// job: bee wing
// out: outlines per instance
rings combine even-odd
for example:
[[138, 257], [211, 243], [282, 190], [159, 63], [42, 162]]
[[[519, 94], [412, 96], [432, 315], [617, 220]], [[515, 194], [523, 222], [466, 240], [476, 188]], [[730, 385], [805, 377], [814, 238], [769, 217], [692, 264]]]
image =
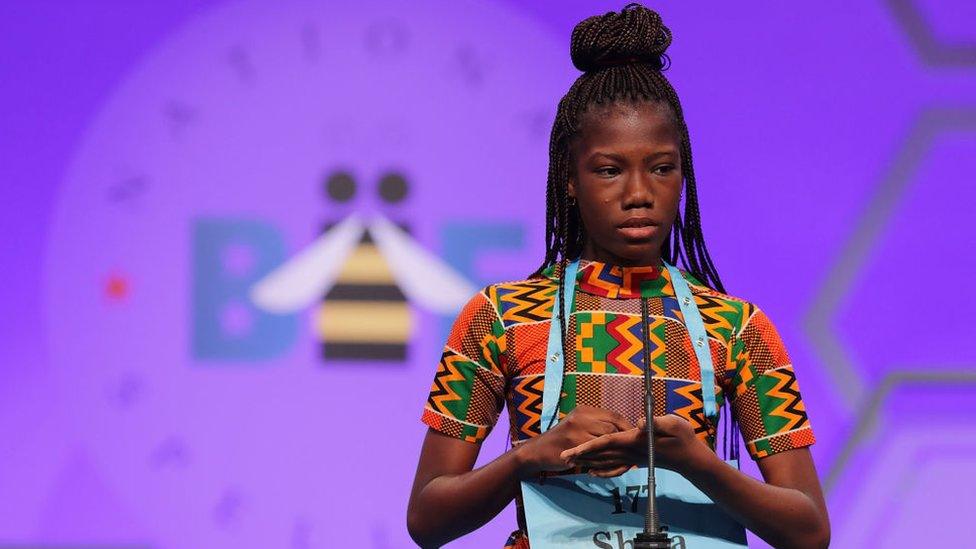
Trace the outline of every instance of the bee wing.
[[342, 267], [345, 260], [358, 243], [365, 228], [358, 216], [350, 215], [349, 217], [319, 237], [314, 242], [257, 282], [250, 289], [249, 296], [252, 302], [258, 307], [269, 312], [281, 314], [296, 312], [321, 299], [325, 293], [332, 286]]
[[444, 314], [456, 314], [477, 290], [471, 283], [435, 255], [422, 247], [408, 234], [384, 217], [377, 217], [369, 227], [369, 231], [380, 252], [389, 263], [395, 280], [408, 299], [433, 312]]

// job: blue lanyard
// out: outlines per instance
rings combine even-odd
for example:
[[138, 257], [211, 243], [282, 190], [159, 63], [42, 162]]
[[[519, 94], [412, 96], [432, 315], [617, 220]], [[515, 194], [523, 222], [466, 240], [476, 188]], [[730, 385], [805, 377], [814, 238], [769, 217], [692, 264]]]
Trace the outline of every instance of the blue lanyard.
[[[562, 295], [557, 295], [554, 302], [547, 347], [542, 409], [540, 421], [540, 431], [544, 433], [558, 420], [557, 408], [562, 389], [565, 362], [561, 347], [560, 318], [565, 318], [567, 327], [574, 302], [576, 279], [579, 268], [579, 259], [567, 264], [563, 277], [564, 281]], [[673, 288], [700, 367], [703, 403], [705, 416], [712, 419], [717, 417], [714, 380], [714, 369], [707, 335], [702, 318], [687, 282], [676, 267], [664, 262], [669, 272]], [[645, 363], [650, 359], [646, 356]]]
[[557, 407], [562, 388], [564, 372], [564, 360], [561, 347], [562, 340], [560, 332], [560, 317], [565, 318], [568, 326], [575, 295], [576, 278], [579, 266], [579, 260], [577, 259], [567, 264], [565, 271], [562, 275], [564, 280], [562, 296], [557, 295], [554, 302], [547, 347], [542, 411], [540, 421], [540, 431], [544, 434], [557, 418]]

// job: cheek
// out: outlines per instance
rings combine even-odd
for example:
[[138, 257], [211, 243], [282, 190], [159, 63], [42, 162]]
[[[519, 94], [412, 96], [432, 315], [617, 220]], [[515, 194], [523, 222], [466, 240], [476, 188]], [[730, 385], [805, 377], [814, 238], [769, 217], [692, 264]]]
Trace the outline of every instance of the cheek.
[[672, 209], [677, 210], [680, 205], [683, 193], [683, 185], [680, 179], [673, 188], [672, 193], [670, 197], [671, 207]]

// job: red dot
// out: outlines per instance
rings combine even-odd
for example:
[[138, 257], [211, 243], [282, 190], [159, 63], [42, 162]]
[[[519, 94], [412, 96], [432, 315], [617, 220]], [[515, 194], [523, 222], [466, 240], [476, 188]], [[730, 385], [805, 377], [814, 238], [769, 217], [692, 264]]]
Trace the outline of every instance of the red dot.
[[120, 301], [128, 296], [130, 289], [128, 278], [118, 274], [112, 274], [107, 278], [104, 290], [107, 298], [114, 301]]

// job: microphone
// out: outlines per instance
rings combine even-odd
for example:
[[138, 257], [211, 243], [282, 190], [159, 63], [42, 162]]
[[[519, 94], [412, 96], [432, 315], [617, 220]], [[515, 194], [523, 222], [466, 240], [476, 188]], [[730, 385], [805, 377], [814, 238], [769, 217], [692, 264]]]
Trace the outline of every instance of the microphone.
[[672, 545], [672, 539], [668, 534], [667, 527], [660, 525], [657, 511], [656, 498], [654, 438], [653, 416], [654, 400], [652, 389], [652, 367], [650, 361], [651, 352], [648, 333], [649, 315], [646, 298], [641, 298], [641, 307], [644, 361], [645, 415], [645, 431], [647, 438], [647, 451], [648, 455], [647, 474], [648, 503], [644, 524], [644, 531], [638, 533], [633, 540], [633, 549], [670, 549]]

